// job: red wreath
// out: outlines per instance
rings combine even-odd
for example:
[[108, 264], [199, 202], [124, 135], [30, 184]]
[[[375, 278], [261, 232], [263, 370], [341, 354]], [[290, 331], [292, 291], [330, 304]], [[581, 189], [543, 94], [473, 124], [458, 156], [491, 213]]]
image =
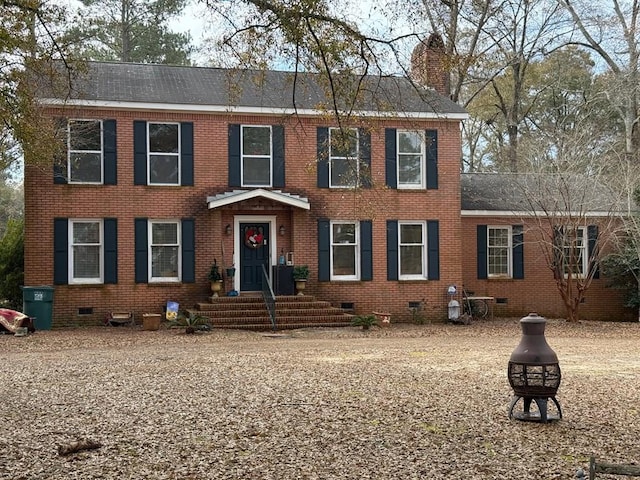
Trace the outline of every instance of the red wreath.
[[245, 245], [250, 248], [256, 249], [262, 246], [264, 237], [262, 231], [262, 227], [257, 228], [255, 227], [249, 227], [245, 229]]

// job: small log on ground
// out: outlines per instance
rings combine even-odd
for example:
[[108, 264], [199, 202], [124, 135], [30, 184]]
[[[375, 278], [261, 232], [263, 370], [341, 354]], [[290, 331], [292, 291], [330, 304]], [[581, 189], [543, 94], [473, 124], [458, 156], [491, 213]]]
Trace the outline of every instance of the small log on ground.
[[68, 455], [82, 451], [96, 449], [102, 447], [102, 444], [96, 441], [87, 438], [83, 438], [63, 445], [59, 445], [58, 450], [58, 454], [62, 456]]

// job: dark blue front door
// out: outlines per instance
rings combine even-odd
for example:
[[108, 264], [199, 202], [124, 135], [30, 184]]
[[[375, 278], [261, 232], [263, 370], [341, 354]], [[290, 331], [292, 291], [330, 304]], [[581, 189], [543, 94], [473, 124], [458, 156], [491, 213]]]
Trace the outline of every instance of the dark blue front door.
[[270, 249], [269, 240], [269, 223], [241, 223], [240, 228], [241, 236], [240, 240], [242, 243], [240, 247], [240, 291], [258, 291], [262, 290], [262, 265], [267, 266], [267, 272], [269, 272], [269, 253]]

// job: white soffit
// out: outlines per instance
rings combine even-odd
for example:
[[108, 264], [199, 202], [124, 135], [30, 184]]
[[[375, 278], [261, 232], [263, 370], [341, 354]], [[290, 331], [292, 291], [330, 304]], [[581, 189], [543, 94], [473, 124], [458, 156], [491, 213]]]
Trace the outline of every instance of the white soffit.
[[307, 198], [292, 194], [283, 192], [279, 190], [267, 190], [259, 188], [250, 190], [236, 190], [215, 195], [207, 198], [208, 209], [213, 209], [251, 199], [260, 197], [288, 205], [306, 210], [310, 210], [310, 205]]

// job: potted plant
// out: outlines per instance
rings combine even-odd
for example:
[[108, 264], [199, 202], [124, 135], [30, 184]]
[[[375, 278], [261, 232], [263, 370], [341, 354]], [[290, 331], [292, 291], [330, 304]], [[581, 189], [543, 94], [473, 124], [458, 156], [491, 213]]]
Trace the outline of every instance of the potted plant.
[[309, 276], [309, 269], [307, 265], [300, 265], [298, 266], [294, 266], [293, 271], [293, 278], [295, 282], [296, 288], [298, 291], [298, 295], [303, 295], [303, 291], [306, 286], [306, 282]]
[[358, 315], [353, 317], [351, 321], [351, 326], [361, 326], [363, 330], [369, 330], [370, 327], [378, 324], [376, 316], [371, 314], [366, 315]]
[[221, 291], [223, 278], [221, 273], [220, 268], [217, 264], [217, 260], [215, 258], [208, 275], [208, 278], [211, 283], [211, 289], [213, 293], [213, 297], [218, 297], [218, 292]]

